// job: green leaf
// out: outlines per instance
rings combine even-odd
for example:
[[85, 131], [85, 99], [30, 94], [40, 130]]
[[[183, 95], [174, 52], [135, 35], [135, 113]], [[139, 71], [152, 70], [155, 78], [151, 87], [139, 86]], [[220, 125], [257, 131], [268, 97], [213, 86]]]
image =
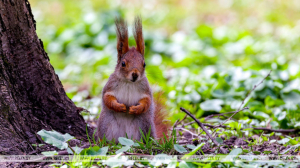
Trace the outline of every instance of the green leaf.
[[289, 143], [291, 143], [293, 145], [297, 145], [298, 143], [299, 142], [293, 139], [290, 139]]
[[300, 94], [294, 91], [290, 92], [286, 94], [282, 94], [282, 97], [285, 102], [285, 103], [300, 104]]
[[178, 144], [174, 144], [174, 149], [180, 153], [184, 153], [188, 151], [182, 146]]
[[289, 138], [285, 138], [276, 142], [280, 143], [278, 144], [285, 144], [291, 140]]
[[269, 154], [273, 152], [271, 151], [265, 151], [262, 153], [267, 154]]
[[90, 147], [85, 149], [80, 152], [81, 155], [106, 155], [108, 150], [108, 147], [104, 147], [100, 148], [99, 146], [92, 146], [94, 147]]
[[242, 153], [242, 149], [240, 148], [236, 148], [232, 150], [231, 151], [228, 155], [231, 155], [236, 156]]
[[116, 151], [116, 155], [117, 154], [128, 151], [130, 148], [130, 146], [123, 146], [122, 148]]
[[138, 167], [146, 167], [144, 165], [137, 162], [133, 163]]
[[179, 163], [179, 168], [196, 168], [196, 167], [193, 163], [182, 161]]
[[134, 145], [134, 142], [130, 139], [125, 138], [123, 137], [119, 137], [118, 139], [121, 144], [125, 146], [130, 146]]
[[[76, 146], [74, 147], [71, 148], [75, 151], [76, 154], [78, 154], [84, 149]], [[72, 150], [68, 147], [67, 150], [68, 153], [70, 154], [74, 154]]]
[[198, 146], [189, 153], [184, 155], [182, 159], [190, 158], [188, 157], [194, 155], [195, 155], [196, 152], [201, 149], [201, 147], [205, 145], [205, 143], [200, 143], [202, 144], [196, 145]]
[[249, 150], [245, 149], [243, 149], [243, 153], [249, 153]]
[[195, 149], [197, 147], [195, 145], [189, 144], [186, 146], [190, 149]]
[[259, 155], [262, 153], [258, 151], [253, 151], [254, 154]]
[[174, 157], [170, 160], [172, 161], [168, 164], [167, 168], [176, 168], [177, 164], [177, 157]]
[[52, 131], [41, 130], [36, 134], [39, 134], [45, 142], [54, 146], [60, 149], [67, 149], [68, 147], [68, 146], [67, 142], [72, 139], [74, 139], [75, 138], [67, 133], [65, 134], [58, 133], [60, 132]]
[[219, 137], [217, 137], [216, 140], [219, 144], [223, 144], [223, 139]]
[[108, 166], [111, 167], [121, 167], [122, 165], [127, 166], [132, 166], [134, 165], [134, 161], [132, 160], [127, 160], [129, 159], [124, 156], [121, 156], [122, 152], [113, 157], [111, 157], [108, 159], [103, 161], [103, 164]]

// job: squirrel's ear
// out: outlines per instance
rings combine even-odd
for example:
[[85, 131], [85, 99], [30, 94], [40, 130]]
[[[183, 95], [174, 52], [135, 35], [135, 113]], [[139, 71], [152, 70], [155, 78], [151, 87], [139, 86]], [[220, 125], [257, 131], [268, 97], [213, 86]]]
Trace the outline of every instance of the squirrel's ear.
[[138, 16], [136, 17], [135, 18], [134, 23], [134, 27], [133, 32], [136, 43], [137, 48], [136, 46], [137, 51], [139, 51], [144, 57], [144, 48], [145, 48], [143, 36], [142, 29], [142, 21], [140, 17]]
[[120, 60], [123, 55], [127, 52], [128, 52], [129, 48], [128, 39], [128, 30], [126, 22], [121, 18], [116, 18], [115, 21], [117, 37], [117, 44], [118, 56], [118, 60]]

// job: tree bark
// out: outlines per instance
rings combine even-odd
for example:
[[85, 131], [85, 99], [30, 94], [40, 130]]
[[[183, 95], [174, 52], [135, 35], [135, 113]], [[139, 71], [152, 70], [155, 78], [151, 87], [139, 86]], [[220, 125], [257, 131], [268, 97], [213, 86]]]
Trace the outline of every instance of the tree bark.
[[[44, 49], [42, 41], [38, 38], [35, 30], [36, 26], [28, 0], [0, 0], [0, 154], [25, 154], [33, 151], [32, 144], [41, 143], [41, 139], [36, 133], [42, 129], [51, 130], [55, 130], [62, 133], [68, 133], [79, 138], [86, 138], [86, 123], [74, 104], [67, 96], [59, 79], [54, 70]], [[88, 134], [92, 136], [92, 129], [88, 127]]]

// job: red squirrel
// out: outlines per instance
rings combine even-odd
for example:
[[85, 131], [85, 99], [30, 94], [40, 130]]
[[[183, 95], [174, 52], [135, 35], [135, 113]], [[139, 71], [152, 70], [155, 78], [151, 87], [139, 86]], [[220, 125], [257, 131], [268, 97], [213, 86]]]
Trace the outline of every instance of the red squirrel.
[[144, 57], [144, 50], [145, 48], [142, 29], [142, 22], [140, 17], [135, 17], [133, 32], [136, 43], [136, 47], [129, 47], [128, 40], [128, 30], [126, 22], [121, 18], [115, 20], [117, 39], [118, 61], [114, 71], [110, 76], [102, 92], [102, 110], [97, 125], [97, 131], [96, 135], [101, 139], [105, 136], [106, 139], [118, 142], [118, 138], [127, 136], [134, 139], [141, 140], [140, 128], [145, 136], [151, 128], [150, 135], [154, 138], [161, 138], [167, 135], [169, 124], [163, 122], [166, 114], [162, 109], [161, 105], [157, 100], [153, 98], [152, 91], [145, 73], [145, 69], [146, 65]]

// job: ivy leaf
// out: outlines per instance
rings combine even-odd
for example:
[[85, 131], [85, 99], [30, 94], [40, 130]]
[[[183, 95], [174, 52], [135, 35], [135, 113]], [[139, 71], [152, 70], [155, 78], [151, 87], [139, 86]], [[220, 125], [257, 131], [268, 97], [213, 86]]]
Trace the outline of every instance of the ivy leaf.
[[197, 147], [195, 145], [189, 144], [186, 146], [190, 149], [195, 149]]
[[178, 144], [174, 144], [174, 149], [180, 153], [184, 153], [188, 151], [182, 146]]
[[130, 146], [123, 146], [122, 148], [116, 151], [116, 155], [117, 154], [128, 151], [130, 148]]
[[43, 129], [36, 134], [39, 134], [45, 142], [54, 146], [60, 149], [67, 149], [68, 147], [68, 146], [67, 142], [72, 139], [74, 139], [75, 138], [67, 133], [66, 134], [62, 134], [53, 130], [54, 131], [47, 131]]
[[219, 137], [217, 137], [216, 140], [219, 144], [223, 144], [223, 139]]
[[104, 147], [100, 148], [99, 146], [92, 146], [94, 147], [90, 147], [85, 149], [80, 152], [81, 155], [106, 155], [108, 150], [108, 147]]
[[130, 139], [125, 138], [123, 137], [119, 137], [118, 139], [121, 144], [125, 146], [130, 146], [134, 145], [134, 142]]
[[278, 144], [285, 144], [291, 140], [289, 138], [285, 138], [276, 142], [280, 143]]

